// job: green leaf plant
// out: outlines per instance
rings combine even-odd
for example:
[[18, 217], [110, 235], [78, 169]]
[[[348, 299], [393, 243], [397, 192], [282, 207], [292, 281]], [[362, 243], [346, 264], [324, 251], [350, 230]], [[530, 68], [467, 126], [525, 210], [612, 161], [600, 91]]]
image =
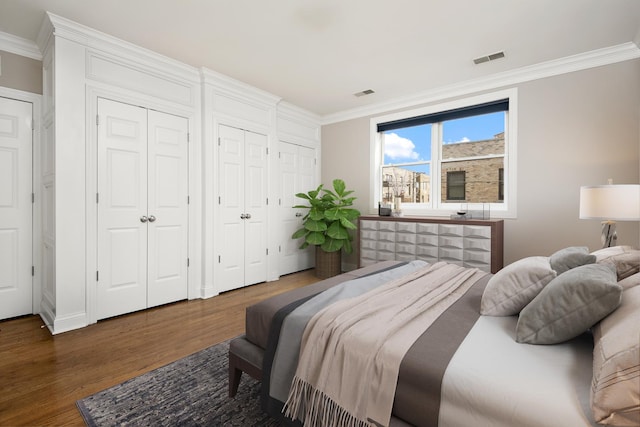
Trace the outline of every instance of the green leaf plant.
[[299, 229], [292, 235], [292, 239], [305, 238], [299, 248], [303, 249], [311, 245], [319, 246], [326, 252], [334, 252], [344, 249], [345, 253], [351, 253], [353, 249], [351, 244], [352, 236], [348, 230], [355, 230], [357, 226], [353, 223], [360, 215], [360, 211], [351, 207], [356, 197], [349, 197], [354, 191], [347, 190], [344, 181], [336, 178], [333, 182], [333, 191], [323, 188], [322, 183], [317, 189], [304, 193], [297, 193], [296, 197], [306, 200], [310, 205], [295, 205], [293, 209], [309, 209], [308, 213], [303, 217], [303, 228]]

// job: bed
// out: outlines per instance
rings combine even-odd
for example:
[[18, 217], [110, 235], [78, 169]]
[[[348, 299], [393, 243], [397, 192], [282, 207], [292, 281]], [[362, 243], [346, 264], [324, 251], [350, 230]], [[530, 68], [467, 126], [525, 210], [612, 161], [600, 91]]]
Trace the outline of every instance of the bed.
[[[469, 275], [464, 288], [408, 346], [400, 360], [389, 419], [368, 418], [370, 422], [352, 425], [429, 426], [550, 426], [640, 425], [640, 374], [638, 369], [640, 330], [640, 253], [625, 246], [594, 253], [574, 247], [564, 249], [549, 257], [532, 257], [512, 264], [494, 275], [486, 273]], [[282, 411], [292, 407], [292, 386], [297, 380], [304, 353], [297, 349], [312, 347], [305, 339], [315, 340], [304, 325], [291, 326], [301, 310], [332, 293], [338, 295], [360, 286], [378, 288], [416, 271], [434, 269], [426, 263], [387, 261], [356, 270], [270, 298], [246, 309], [246, 335], [231, 340], [229, 356], [229, 395], [234, 396], [243, 371], [262, 382], [262, 406], [269, 414], [284, 424], [302, 425], [284, 416]], [[549, 311], [549, 306], [563, 306], [566, 295], [572, 295], [566, 309], [572, 313], [584, 311], [585, 301], [597, 300], [596, 308], [591, 301], [587, 310], [602, 319], [595, 323], [583, 314], [561, 328], [536, 325], [541, 316], [533, 310]], [[585, 283], [589, 282], [590, 295], [574, 297], [582, 291], [574, 282]], [[329, 301], [317, 311], [327, 311], [327, 305], [337, 307], [342, 301]], [[598, 275], [607, 276], [607, 269], [613, 273], [613, 283], [606, 277], [602, 286]], [[290, 342], [303, 328], [305, 338], [300, 342]], [[562, 292], [558, 295], [556, 282], [560, 282]], [[582, 301], [578, 311], [573, 300]], [[316, 311], [305, 316], [316, 319]], [[307, 424], [325, 425], [322, 420]], [[361, 296], [347, 295], [343, 300]], [[373, 293], [365, 290], [361, 295]]]

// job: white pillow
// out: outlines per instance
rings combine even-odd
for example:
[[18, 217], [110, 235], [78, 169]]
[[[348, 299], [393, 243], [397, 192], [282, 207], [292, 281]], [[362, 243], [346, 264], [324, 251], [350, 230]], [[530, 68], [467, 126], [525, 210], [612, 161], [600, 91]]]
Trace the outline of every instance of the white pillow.
[[595, 251], [591, 254], [596, 256], [596, 263], [605, 264], [611, 264], [615, 266], [618, 280], [621, 281], [631, 276], [640, 272], [640, 250], [627, 246], [615, 246]]
[[599, 423], [620, 426], [639, 426], [640, 416], [640, 287], [635, 286], [623, 292], [622, 302], [619, 308], [601, 321], [593, 328], [594, 348], [593, 374], [591, 392], [591, 403], [594, 419]]

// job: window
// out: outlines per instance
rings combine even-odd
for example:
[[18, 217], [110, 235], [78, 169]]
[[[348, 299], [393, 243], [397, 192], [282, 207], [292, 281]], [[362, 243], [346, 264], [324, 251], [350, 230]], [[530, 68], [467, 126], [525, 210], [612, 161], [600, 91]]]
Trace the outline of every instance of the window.
[[446, 186], [446, 199], [452, 201], [456, 200], [465, 201], [465, 171], [447, 171]]
[[376, 178], [372, 186], [375, 205], [380, 201], [391, 201], [396, 197], [401, 197], [403, 209], [408, 214], [427, 214], [446, 215], [457, 210], [462, 202], [469, 204], [489, 204], [492, 214], [507, 218], [515, 216], [515, 89], [446, 104], [372, 119], [372, 128], [374, 149], [377, 153], [372, 163], [372, 175]]

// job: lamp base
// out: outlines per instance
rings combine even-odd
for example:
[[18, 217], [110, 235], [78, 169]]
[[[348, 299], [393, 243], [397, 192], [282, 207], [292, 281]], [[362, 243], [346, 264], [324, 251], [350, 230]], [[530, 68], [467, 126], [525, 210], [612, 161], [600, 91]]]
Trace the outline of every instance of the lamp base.
[[609, 221], [603, 221], [601, 224], [601, 241], [603, 245], [603, 248], [611, 247], [612, 246], [616, 246], [617, 242], [616, 224], [615, 221]]

